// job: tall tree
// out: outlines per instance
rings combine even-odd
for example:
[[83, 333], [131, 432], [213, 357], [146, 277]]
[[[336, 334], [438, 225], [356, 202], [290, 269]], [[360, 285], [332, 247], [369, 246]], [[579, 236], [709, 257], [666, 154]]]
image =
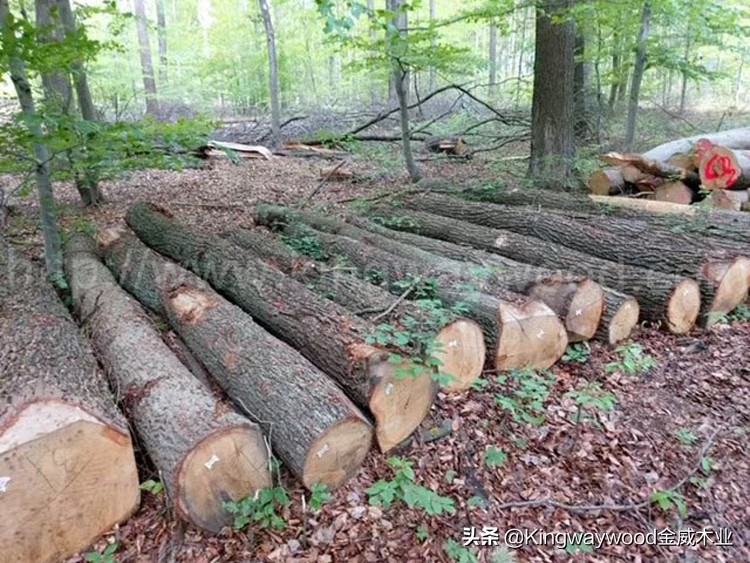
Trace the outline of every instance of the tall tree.
[[491, 23], [489, 29], [489, 92], [492, 97], [496, 94], [497, 78], [497, 26], [493, 23]]
[[268, 51], [269, 77], [269, 89], [271, 108], [271, 119], [272, 139], [274, 144], [280, 143], [280, 94], [278, 64], [276, 48], [276, 42], [273, 23], [270, 8], [270, 0], [259, 0], [261, 16], [264, 24]]
[[[430, 0], [429, 5], [429, 21], [432, 26], [437, 18], [437, 4], [436, 0]], [[436, 71], [435, 67], [431, 67], [429, 71], [429, 89], [431, 93], [436, 87]], [[436, 39], [431, 40], [431, 45], [434, 49], [437, 43]]]
[[24, 122], [32, 138], [35, 166], [35, 176], [39, 200], [41, 225], [44, 243], [46, 270], [52, 281], [58, 285], [62, 285], [64, 279], [61, 243], [57, 222], [54, 195], [52, 189], [50, 166], [50, 152], [44, 142], [44, 134], [40, 119], [37, 113], [31, 86], [27, 75], [25, 63], [20, 54], [24, 50], [19, 42], [30, 39], [16, 37], [16, 21], [10, 12], [8, 0], [0, 0], [0, 43], [2, 47], [0, 54], [0, 69], [9, 73], [20, 105]]
[[142, 76], [144, 86], [146, 105], [146, 113], [152, 115], [158, 115], [159, 111], [159, 106], [157, 98], [157, 92], [154, 74], [147, 19], [144, 0], [133, 0], [136, 19], [140, 57]]
[[647, 49], [647, 41], [649, 36], [652, 5], [652, 0], [645, 0], [642, 7], [641, 18], [641, 25], [637, 45], [629, 98], [625, 137], [625, 150], [632, 151], [635, 135], [638, 106], [639, 102], [641, 85], [645, 69]]
[[574, 131], [574, 58], [575, 26], [570, 16], [571, 0], [549, 0], [536, 9], [536, 36], [533, 91], [531, 156], [529, 174], [538, 181], [551, 185], [567, 184], [571, 180], [573, 160], [575, 156]]
[[157, 26], [157, 32], [159, 59], [159, 81], [161, 88], [168, 83], [168, 63], [167, 40], [167, 30], [165, 6], [165, 0], [156, 0]]
[[[72, 90], [69, 75], [61, 68], [46, 68], [41, 75], [45, 101], [51, 110], [62, 113], [67, 113], [72, 103]], [[64, 34], [62, 25], [55, 9], [55, 0], [35, 0], [36, 23], [41, 41], [48, 44], [62, 41]]]

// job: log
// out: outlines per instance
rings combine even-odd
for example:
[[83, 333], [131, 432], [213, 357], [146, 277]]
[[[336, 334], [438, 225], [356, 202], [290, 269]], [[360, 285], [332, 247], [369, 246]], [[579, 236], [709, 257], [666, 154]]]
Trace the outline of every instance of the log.
[[463, 156], [466, 151], [466, 146], [464, 140], [458, 136], [434, 136], [426, 138], [424, 142], [426, 150], [430, 152], [448, 154], [458, 156]]
[[0, 239], [0, 562], [57, 562], [75, 554], [137, 510], [140, 498], [139, 483], [133, 448], [126, 420], [116, 408], [112, 394], [87, 342], [41, 271]]
[[661, 185], [654, 190], [653, 200], [683, 205], [689, 205], [693, 202], [695, 194], [683, 181], [673, 181]]
[[[603, 206], [613, 206], [636, 212], [635, 216], [641, 219], [647, 219], [647, 216], [641, 216], [641, 213], [659, 215], [670, 215], [677, 214], [689, 216], [695, 216], [700, 212], [697, 208], [669, 202], [625, 197], [602, 197], [591, 194], [590, 198], [593, 203]], [[619, 216], [628, 216], [630, 215], [620, 213]], [[596, 209], [590, 210], [596, 212]]]
[[[666, 161], [660, 160], [649, 156], [649, 152], [643, 155], [637, 154], [623, 154], [614, 152], [610, 152], [600, 157], [605, 163], [618, 167], [632, 167], [649, 177], [660, 178], [665, 178], [671, 181], [681, 181], [690, 186], [697, 189], [700, 183], [700, 179], [697, 173], [684, 168], [671, 165]], [[637, 183], [645, 179], [645, 177], [636, 179], [631, 176], [631, 181]], [[626, 182], [628, 179], [623, 172]]]
[[456, 260], [467, 261], [494, 272], [492, 281], [509, 291], [523, 294], [533, 299], [541, 301], [550, 307], [564, 323], [568, 336], [569, 342], [578, 342], [587, 340], [593, 337], [597, 331], [604, 305], [603, 289], [590, 279], [559, 270], [554, 271], [521, 263], [507, 258], [452, 243], [386, 228], [365, 219], [349, 215], [347, 221], [356, 226], [407, 245], [419, 248], [428, 252]]
[[750, 153], [741, 151], [733, 150], [723, 146], [715, 146], [705, 154], [700, 164], [699, 172], [703, 189], [712, 190], [724, 189], [743, 190], [750, 188]]
[[168, 493], [167, 497], [176, 515], [210, 532], [217, 533], [232, 523], [232, 516], [222, 507], [225, 501], [238, 501], [272, 484], [267, 450], [259, 427], [217, 400], [210, 391], [195, 378], [166, 345], [153, 323], [137, 302], [122, 289], [96, 254], [96, 243], [87, 235], [73, 235], [65, 245], [65, 264], [74, 306], [102, 361], [120, 393], [127, 417], [132, 422]]
[[597, 171], [590, 176], [588, 185], [592, 194], [603, 196], [609, 196], [621, 194], [626, 192], [626, 183], [622, 171], [618, 168], [610, 168]]
[[[437, 293], [441, 300], [452, 306], [462, 304], [468, 307], [467, 315], [482, 325], [496, 369], [505, 370], [527, 366], [540, 369], [551, 367], [562, 355], [567, 345], [567, 337], [564, 327], [550, 308], [543, 303], [493, 288], [492, 278], [484, 279], [467, 265], [420, 250], [315, 214], [295, 212], [279, 206], [261, 204], [256, 207], [254, 218], [256, 223], [282, 229], [285, 235], [293, 238], [314, 237], [330, 256], [343, 256], [365, 276], [383, 278], [395, 294], [403, 292], [396, 283], [414, 276], [435, 282]], [[329, 225], [331, 229], [345, 232], [347, 236], [324, 233], [302, 223], [303, 219], [319, 226]]]
[[604, 288], [605, 298], [605, 306], [600, 325], [596, 337], [607, 342], [612, 346], [629, 338], [632, 332], [638, 323], [640, 312], [640, 306], [635, 298], [608, 288]]
[[310, 361], [336, 381], [359, 406], [368, 408], [375, 420], [376, 436], [382, 452], [388, 451], [408, 437], [428, 414], [434, 398], [432, 374], [423, 372], [414, 377], [400, 377], [401, 373], [413, 364], [406, 358], [403, 366], [388, 360], [392, 355], [389, 350], [369, 346], [366, 339], [375, 332], [375, 327], [341, 307], [315, 294], [301, 284], [259, 260], [244, 256], [238, 259], [236, 247], [223, 239], [190, 231], [169, 217], [164, 211], [149, 204], [140, 203], [132, 205], [127, 214], [127, 222], [144, 242], [159, 252], [177, 261], [208, 281], [216, 290], [251, 315], [259, 324], [298, 350]]
[[733, 191], [729, 190], [720, 189], [711, 191], [710, 203], [713, 207], [733, 211], [742, 211], [742, 206], [750, 201], [750, 190]]
[[453, 315], [443, 309], [439, 312], [422, 308], [416, 303], [392, 297], [388, 291], [299, 254], [279, 241], [270, 233], [259, 230], [236, 229], [225, 233], [224, 237], [241, 248], [252, 253], [322, 295], [366, 319], [375, 317], [379, 321], [398, 326], [408, 326], [410, 332], [420, 332], [422, 340], [435, 339], [441, 346], [432, 356], [442, 364], [437, 368], [443, 382], [448, 377], [451, 381], [444, 386], [447, 391], [459, 391], [468, 389], [481, 374], [485, 361], [486, 349], [481, 328], [473, 320]]
[[663, 324], [673, 333], [681, 334], [689, 331], [695, 323], [700, 310], [700, 292], [698, 284], [694, 280], [605, 260], [556, 244], [498, 229], [494, 229], [423, 212], [393, 209], [391, 215], [402, 220], [394, 223], [394, 228], [473, 247], [551, 269], [564, 269], [589, 277], [602, 285], [634, 296], [638, 300], [643, 318], [654, 323]]
[[[407, 208], [430, 211], [448, 217], [495, 228], [500, 227], [523, 235], [532, 236], [613, 262], [620, 262], [661, 272], [692, 277], [699, 282], [703, 298], [702, 314], [708, 324], [731, 311], [744, 301], [749, 286], [743, 281], [746, 259], [733, 245], [673, 232], [664, 229], [650, 228], [647, 223], [614, 218], [582, 217], [573, 218], [558, 214], [539, 211], [531, 214], [515, 207], [467, 202], [439, 194], [424, 194], [402, 199]], [[648, 241], [647, 245], [633, 244], [633, 241]], [[724, 273], [717, 278], [719, 271]]]
[[[331, 380], [287, 345], [266, 332], [241, 310], [221, 297], [203, 281], [150, 250], [131, 234], [109, 231], [103, 234], [100, 241], [106, 262], [122, 286], [155, 312], [165, 317], [231, 399], [245, 412], [265, 428], [273, 450], [291, 471], [308, 488], [319, 482], [333, 489], [344, 483], [361, 465], [371, 445], [372, 429], [361, 413]], [[222, 462], [218, 455], [202, 460], [218, 469]]]

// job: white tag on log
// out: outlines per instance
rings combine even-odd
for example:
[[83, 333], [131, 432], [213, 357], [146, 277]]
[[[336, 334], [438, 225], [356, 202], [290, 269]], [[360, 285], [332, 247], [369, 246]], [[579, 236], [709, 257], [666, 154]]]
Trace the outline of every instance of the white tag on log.
[[7, 487], [10, 481], [11, 481], [11, 477], [0, 477], [0, 493], [8, 492], [7, 491]]
[[213, 467], [220, 459], [214, 454], [204, 465], [210, 471]]

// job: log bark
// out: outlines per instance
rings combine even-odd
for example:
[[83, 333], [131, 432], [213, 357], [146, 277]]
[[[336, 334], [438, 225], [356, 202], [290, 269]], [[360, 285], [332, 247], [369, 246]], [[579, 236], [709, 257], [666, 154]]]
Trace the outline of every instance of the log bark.
[[139, 506], [139, 483], [133, 448], [125, 419], [117, 409], [112, 395], [90, 348], [42, 272], [0, 240], [0, 402], [0, 561], [56, 562], [80, 551], [117, 523], [127, 519]]
[[[690, 186], [697, 189], [700, 182], [700, 177], [695, 172], [676, 166], [671, 165], [667, 162], [656, 160], [640, 154], [623, 154], [611, 152], [601, 156], [601, 160], [608, 164], [622, 168], [631, 167], [645, 175], [658, 178], [665, 178], [671, 181], [681, 181]], [[633, 182], [634, 178], [632, 175], [629, 180]], [[638, 183], [639, 179], [633, 183]]]
[[[610, 218], [571, 218], [563, 215], [538, 211], [531, 214], [513, 207], [473, 203], [437, 194], [425, 194], [404, 199], [404, 203], [408, 208], [430, 211], [441, 215], [490, 227], [500, 227], [521, 234], [558, 244], [613, 262], [620, 262], [665, 273], [693, 277], [699, 282], [703, 296], [702, 313], [707, 324], [736, 308], [745, 299], [748, 289], [745, 258], [733, 245], [649, 227], [646, 223]], [[633, 241], [648, 241], [647, 245], [633, 243]], [[725, 272], [717, 279], [718, 272]]]
[[126, 215], [128, 223], [143, 241], [159, 252], [179, 262], [206, 280], [220, 293], [243, 309], [268, 330], [297, 349], [310, 361], [336, 381], [358, 405], [369, 408], [375, 419], [378, 443], [383, 451], [388, 451], [410, 435], [429, 412], [434, 396], [431, 374], [423, 373], [414, 377], [400, 378], [401, 366], [389, 361], [390, 351], [366, 345], [367, 338], [374, 333], [374, 326], [353, 315], [343, 308], [318, 296], [299, 283], [261, 261], [244, 256], [237, 260], [235, 246], [222, 239], [190, 231], [166, 215], [162, 210], [147, 204], [134, 204]]
[[605, 287], [605, 307], [596, 337], [614, 345], [629, 338], [638, 323], [640, 312], [640, 307], [638, 302], [635, 298]]
[[654, 323], [663, 324], [672, 332], [680, 334], [688, 332], [696, 322], [700, 307], [700, 293], [698, 284], [694, 280], [608, 261], [560, 245], [521, 235], [506, 230], [494, 229], [418, 211], [400, 211], [392, 210], [393, 218], [404, 217], [403, 221], [393, 224], [399, 229], [460, 244], [467, 244], [486, 251], [552, 269], [565, 269], [590, 278], [602, 285], [633, 296], [637, 298], [644, 318]]
[[75, 235], [65, 245], [65, 264], [74, 306], [102, 361], [120, 392], [127, 417], [133, 424], [167, 491], [169, 501], [178, 516], [215, 534], [232, 523], [232, 516], [222, 507], [225, 501], [238, 501], [272, 484], [267, 450], [259, 427], [217, 400], [209, 390], [195, 378], [167, 346], [151, 320], [136, 301], [123, 290], [96, 254], [96, 243], [86, 235]]
[[[567, 345], [567, 337], [563, 326], [551, 309], [542, 303], [503, 291], [492, 290], [492, 281], [482, 279], [467, 265], [436, 256], [336, 221], [327, 221], [332, 229], [342, 231], [339, 235], [318, 231], [299, 222], [303, 218], [308, 219], [317, 226], [324, 226], [326, 218], [307, 213], [293, 212], [286, 208], [269, 205], [258, 205], [254, 217], [257, 223], [283, 230], [290, 237], [313, 236], [330, 256], [343, 256], [366, 277], [382, 279], [387, 282], [390, 290], [397, 294], [404, 292], [396, 283], [415, 276], [436, 281], [438, 297], [452, 307], [460, 303], [468, 308], [467, 315], [482, 325], [495, 368], [504, 370], [529, 366], [542, 369], [549, 367], [562, 356]], [[502, 294], [504, 298], [486, 292]]]
[[493, 273], [492, 281], [507, 290], [518, 293], [543, 302], [551, 308], [564, 323], [570, 343], [588, 340], [594, 336], [599, 324], [604, 305], [602, 288], [590, 279], [558, 270], [554, 271], [522, 263], [496, 255], [444, 241], [420, 236], [415, 234], [388, 229], [365, 219], [349, 215], [346, 220], [357, 226], [407, 245], [455, 260], [471, 262], [481, 268], [489, 268]]
[[256, 230], [237, 229], [224, 234], [225, 238], [242, 249], [246, 250], [299, 281], [309, 288], [366, 319], [408, 328], [409, 332], [420, 332], [420, 339], [434, 339], [441, 345], [432, 357], [442, 363], [438, 368], [442, 381], [448, 378], [452, 381], [444, 386], [447, 391], [466, 390], [480, 376], [485, 363], [486, 349], [481, 328], [472, 320], [455, 316], [444, 310], [436, 312], [429, 308], [423, 308], [417, 303], [393, 297], [388, 291], [336, 269], [301, 255], [279, 241], [269, 233]]
[[704, 188], [710, 190], [726, 189], [743, 190], [750, 188], [750, 154], [747, 152], [732, 150], [723, 146], [715, 146], [704, 155], [699, 168], [701, 182]]
[[[275, 452], [306, 487], [321, 483], [333, 488], [343, 484], [360, 466], [370, 447], [372, 430], [361, 413], [331, 380], [287, 345], [270, 335], [241, 310], [221, 297], [200, 279], [155, 253], [130, 234], [106, 232], [100, 242], [107, 263], [123, 287], [145, 305], [164, 316], [234, 402], [249, 416], [263, 426]], [[211, 456], [202, 463], [210, 463], [218, 468], [222, 461]]]

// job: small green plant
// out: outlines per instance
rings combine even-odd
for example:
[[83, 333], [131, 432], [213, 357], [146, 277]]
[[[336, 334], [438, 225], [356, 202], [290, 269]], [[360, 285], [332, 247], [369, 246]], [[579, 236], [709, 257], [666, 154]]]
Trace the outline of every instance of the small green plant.
[[616, 351], [621, 357], [621, 361], [609, 363], [604, 367], [607, 373], [619, 372], [629, 375], [637, 375], [642, 374], [652, 369], [658, 365], [657, 361], [650, 355], [644, 353], [641, 344], [629, 344], [617, 348]]
[[471, 385], [471, 389], [478, 392], [482, 392], [486, 390], [490, 386], [490, 382], [484, 378], [480, 377], [475, 380]]
[[675, 508], [682, 519], [686, 518], [688, 513], [686, 500], [682, 495], [674, 491], [668, 490], [660, 490], [653, 493], [650, 498], [652, 503], [656, 504], [662, 511], [667, 512]]
[[394, 469], [395, 475], [393, 480], [379, 480], [366, 490], [371, 505], [389, 507], [396, 501], [404, 502], [410, 508], [416, 507], [425, 511], [428, 515], [455, 514], [456, 510], [454, 501], [416, 483], [412, 462], [398, 457], [391, 457], [387, 463]]
[[313, 512], [319, 511], [323, 505], [330, 501], [332, 497], [326, 485], [319, 483], [315, 483], [311, 488], [311, 495], [308, 504], [309, 509]]
[[474, 495], [468, 499], [467, 503], [467, 507], [470, 508], [477, 507], [485, 509], [487, 508], [487, 503], [484, 497], [478, 495]]
[[313, 234], [307, 234], [302, 236], [296, 236], [280, 235], [280, 240], [292, 249], [315, 260], [324, 261], [330, 258], [324, 250], [318, 237]]
[[566, 363], [585, 363], [588, 361], [591, 351], [590, 346], [586, 342], [569, 345], [561, 360]]
[[252, 522], [264, 529], [285, 530], [287, 521], [277, 512], [287, 508], [290, 503], [288, 495], [284, 488], [280, 487], [266, 488], [256, 491], [255, 495], [247, 497], [237, 502], [224, 502], [224, 509], [234, 516], [234, 529], [241, 530]]
[[592, 545], [585, 543], [578, 543], [568, 542], [565, 547], [565, 552], [570, 555], [574, 555], [578, 553], [590, 554], [594, 553], [594, 548]]
[[730, 313], [727, 317], [729, 323], [750, 321], [750, 307], [744, 304], [740, 304], [735, 310]]
[[462, 545], [454, 539], [448, 539], [443, 546], [444, 551], [451, 561], [458, 563], [478, 563], [478, 558], [474, 551]]
[[444, 476], [446, 482], [450, 484], [454, 482], [456, 475], [457, 477], [457, 473], [456, 471], [451, 469], [452, 470], [447, 470]]
[[537, 426], [543, 424], [545, 417], [545, 408], [544, 404], [549, 395], [550, 388], [554, 380], [554, 376], [546, 370], [538, 372], [530, 368], [511, 370], [508, 375], [503, 375], [496, 378], [497, 383], [506, 387], [508, 391], [494, 395], [496, 404], [509, 413], [515, 422]]
[[577, 407], [577, 411], [573, 416], [573, 421], [577, 424], [587, 420], [591, 420], [597, 425], [596, 419], [591, 412], [597, 410], [605, 412], [612, 412], [616, 404], [616, 397], [611, 393], [605, 393], [598, 382], [589, 382], [580, 389], [570, 391], [564, 396], [573, 400]]
[[427, 528], [424, 524], [421, 524], [417, 529], [415, 533], [417, 539], [422, 543], [424, 543], [429, 537], [429, 532]]
[[153, 495], [157, 495], [164, 491], [164, 486], [162, 482], [151, 479], [149, 479], [140, 484], [140, 490], [148, 492]]
[[505, 463], [507, 458], [507, 454], [501, 449], [499, 449], [494, 446], [490, 446], [485, 450], [484, 461], [488, 468], [492, 469], [503, 466]]
[[675, 435], [677, 439], [682, 445], [687, 446], [691, 446], [695, 445], [698, 441], [698, 436], [690, 430], [685, 428], [681, 428], [676, 431]]
[[87, 562], [94, 563], [116, 563], [115, 554], [118, 550], [119, 544], [116, 542], [108, 545], [101, 553], [94, 551], [85, 553], [84, 558]]

